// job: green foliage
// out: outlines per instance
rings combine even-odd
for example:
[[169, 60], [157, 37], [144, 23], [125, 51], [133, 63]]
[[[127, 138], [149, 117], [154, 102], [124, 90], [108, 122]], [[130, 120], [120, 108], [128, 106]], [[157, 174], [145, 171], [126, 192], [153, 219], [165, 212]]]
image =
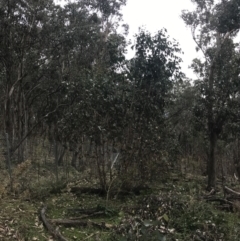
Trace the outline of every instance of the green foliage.
[[194, 110], [198, 127], [205, 132], [208, 139], [207, 149], [208, 147], [208, 188], [215, 187], [216, 183], [216, 168], [215, 151], [218, 139], [222, 138], [223, 131], [229, 121], [238, 122], [236, 116], [236, 107], [235, 103], [238, 101], [239, 91], [239, 55], [238, 45], [234, 43], [234, 38], [239, 30], [239, 1], [234, 0], [217, 3], [213, 1], [201, 0], [195, 0], [196, 8], [193, 12], [183, 11], [182, 17], [185, 23], [191, 28], [193, 39], [197, 45], [197, 49], [203, 52], [204, 60], [194, 59], [192, 67], [198, 75], [198, 79], [195, 81], [196, 95], [196, 100]]
[[234, 31], [239, 29], [240, 25], [239, 26], [240, 16], [240, 9], [239, 11], [240, 1], [238, 0], [234, 0], [230, 1], [222, 1], [222, 3], [217, 4], [217, 7], [218, 11], [216, 15], [217, 15], [218, 23], [218, 29], [220, 33], [226, 33], [230, 31]]
[[217, 210], [211, 205], [207, 204], [204, 202], [195, 201], [188, 199], [183, 202], [183, 207], [179, 206], [180, 201], [178, 204], [178, 208], [176, 208], [170, 212], [170, 221], [169, 225], [175, 228], [176, 232], [175, 237], [181, 240], [195, 240], [194, 237], [197, 237], [205, 239], [215, 239], [232, 240], [237, 240], [240, 230], [235, 227], [237, 227], [238, 219], [236, 215], [222, 212]]
[[[231, 155], [235, 166], [239, 168], [239, 91], [240, 61], [239, 46], [234, 41], [240, 27], [239, 0], [222, 1], [204, 0], [193, 0], [196, 7], [195, 12], [184, 11], [182, 15], [183, 20], [191, 29], [198, 50], [203, 53], [204, 59], [193, 59], [192, 67], [199, 78], [194, 82], [185, 80], [180, 68], [182, 52], [178, 44], [170, 39], [165, 28], [153, 34], [142, 28], [136, 35], [134, 44], [135, 56], [129, 60], [124, 59], [128, 44], [126, 38], [128, 26], [124, 23], [122, 35], [118, 30], [122, 21], [121, 7], [127, 4], [125, 0], [113, 0], [69, 1], [63, 8], [47, 0], [33, 1], [3, 0], [0, 4], [0, 94], [1, 98], [0, 131], [6, 132], [9, 136], [11, 158], [20, 164], [13, 175], [15, 197], [20, 196], [24, 199], [46, 200], [50, 207], [50, 217], [60, 217], [66, 214], [65, 210], [68, 205], [75, 205], [98, 206], [98, 211], [105, 214], [96, 221], [111, 220], [119, 225], [116, 237], [125, 240], [167, 240], [167, 238], [182, 240], [238, 240], [239, 234], [236, 215], [221, 212], [212, 206], [196, 200], [196, 195], [202, 195], [201, 183], [188, 182], [177, 188], [174, 184], [164, 183], [164, 191], [155, 195], [152, 190], [143, 192], [137, 190], [137, 195], [145, 195], [129, 213], [126, 207], [121, 207], [120, 216], [118, 208], [112, 207], [111, 192], [116, 199], [122, 190], [134, 194], [134, 188], [159, 179], [167, 181], [170, 167], [185, 168], [185, 173], [192, 167], [192, 172], [202, 172], [208, 162], [209, 187], [214, 186], [216, 178], [214, 155], [217, 147], [219, 160], [225, 155], [226, 168], [222, 167], [222, 178], [234, 166], [228, 159]], [[72, 174], [76, 179], [83, 174], [77, 171], [85, 169], [88, 174], [89, 185], [100, 185], [103, 191], [108, 193], [107, 201], [92, 197], [77, 197], [70, 193], [66, 181], [52, 182], [53, 173], [69, 177], [69, 162], [77, 169]], [[26, 232], [28, 225], [19, 223], [19, 230], [29, 239], [34, 239], [34, 231]], [[100, 236], [97, 231], [92, 237], [93, 239], [110, 238], [110, 233]], [[89, 239], [88, 235], [78, 233], [74, 239]], [[135, 196], [131, 194], [131, 200], [127, 195], [123, 199], [133, 205]], [[27, 158], [38, 164], [35, 170], [30, 161], [23, 162]], [[63, 229], [66, 234], [72, 235], [73, 229]], [[50, 153], [54, 144], [55, 163]], [[38, 173], [38, 179], [35, 183], [36, 176], [32, 175], [32, 168]], [[41, 168], [43, 153], [45, 157], [45, 167]], [[4, 185], [2, 195], [7, 192]], [[91, 226], [89, 232], [96, 232]], [[41, 140], [44, 148], [39, 148]], [[23, 170], [25, 165], [30, 168]], [[49, 141], [46, 146], [45, 139]]]
[[[161, 163], [168, 164], [165, 156], [158, 159], [163, 151], [166, 139], [171, 139], [166, 130], [166, 109], [169, 105], [173, 87], [175, 83], [182, 79], [183, 75], [180, 70], [180, 48], [175, 41], [171, 41], [165, 29], [159, 31], [153, 36], [147, 31], [142, 29], [136, 36], [135, 57], [128, 62], [125, 58], [127, 43], [126, 36], [128, 25], [122, 25], [125, 34], [120, 34], [118, 30], [122, 20], [121, 7], [125, 5], [126, 0], [82, 1], [68, 2], [63, 8], [52, 1], [41, 0], [37, 2], [33, 1], [10, 1], [12, 4], [4, 4], [0, 13], [1, 23], [0, 46], [5, 60], [0, 62], [2, 91], [3, 100], [0, 105], [4, 111], [2, 118], [2, 130], [8, 133], [11, 147], [11, 155], [17, 154], [17, 160], [22, 163], [26, 158], [28, 146], [28, 138], [34, 135], [38, 136], [44, 133], [51, 143], [57, 143], [65, 149], [72, 150], [77, 159], [80, 149], [85, 163], [87, 157], [94, 161], [102, 187], [107, 188], [109, 180], [111, 152], [116, 151], [121, 154], [120, 173], [127, 174], [136, 169], [134, 174], [136, 178], [142, 181], [149, 179], [154, 168], [161, 167]], [[61, 156], [56, 153], [55, 157], [56, 161]]]

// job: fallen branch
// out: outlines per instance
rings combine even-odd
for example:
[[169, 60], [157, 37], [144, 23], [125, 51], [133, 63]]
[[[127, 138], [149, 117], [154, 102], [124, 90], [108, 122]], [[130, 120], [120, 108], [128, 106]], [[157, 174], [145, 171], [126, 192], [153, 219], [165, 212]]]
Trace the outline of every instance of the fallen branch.
[[44, 207], [43, 207], [40, 212], [40, 216], [43, 223], [46, 228], [50, 233], [53, 237], [60, 241], [68, 241], [67, 239], [63, 237], [59, 230], [54, 228], [51, 224], [47, 219], [45, 215], [46, 209], [48, 208]]
[[103, 221], [101, 224], [94, 222], [88, 220], [88, 221], [79, 220], [65, 219], [50, 219], [51, 223], [53, 223], [57, 225], [62, 225], [68, 227], [78, 226], [87, 227], [91, 226], [94, 227], [101, 229], [105, 229], [108, 230], [112, 228], [113, 226], [114, 225], [106, 224]]
[[212, 202], [216, 202], [214, 201], [219, 202], [225, 204], [233, 205], [234, 204], [230, 201], [225, 199], [213, 197], [209, 197], [205, 199], [207, 200], [206, 201]]
[[231, 189], [226, 186], [224, 186], [224, 190], [229, 193], [235, 195], [240, 196], [240, 193], [235, 191]]
[[79, 213], [87, 215], [93, 215], [97, 213], [98, 215], [99, 211], [98, 209], [97, 211], [97, 208], [86, 209], [74, 208], [69, 208], [68, 211], [70, 212]]
[[232, 205], [226, 204], [220, 204], [222, 205], [216, 206], [216, 207], [221, 210], [230, 211], [233, 209]]
[[87, 194], [91, 194], [95, 195], [104, 196], [106, 193], [106, 191], [100, 188], [96, 188], [80, 187], [72, 187], [71, 189], [71, 193], [73, 193], [77, 195]]
[[70, 220], [75, 220], [86, 219], [87, 218], [100, 216], [105, 215], [105, 212], [101, 211], [100, 212], [96, 212], [91, 214], [79, 216], [77, 217], [72, 217], [68, 219]]

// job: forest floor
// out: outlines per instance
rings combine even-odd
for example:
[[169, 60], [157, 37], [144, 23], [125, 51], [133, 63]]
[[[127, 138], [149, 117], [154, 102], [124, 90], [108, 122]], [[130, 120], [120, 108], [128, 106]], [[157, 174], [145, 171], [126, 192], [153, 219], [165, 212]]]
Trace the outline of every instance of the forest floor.
[[[168, 178], [165, 182], [156, 183], [148, 188], [123, 194], [117, 193], [108, 198], [90, 185], [85, 181], [79, 181], [60, 182], [56, 184], [50, 184], [51, 188], [35, 186], [36, 190], [32, 193], [28, 190], [18, 194], [5, 193], [0, 200], [0, 240], [20, 240], [24, 241], [37, 240], [66, 240], [70, 241], [79, 240], [95, 241], [102, 240], [140, 240], [144, 241], [153, 240], [166, 241], [170, 240], [187, 241], [199, 241], [203, 240], [214, 241], [240, 241], [240, 208], [239, 201], [225, 201], [220, 186], [218, 191], [214, 196], [208, 193], [204, 189], [206, 181], [203, 177], [189, 177]], [[235, 186], [230, 186], [235, 190], [240, 190], [236, 183]], [[43, 224], [43, 220], [47, 222], [47, 227]]]

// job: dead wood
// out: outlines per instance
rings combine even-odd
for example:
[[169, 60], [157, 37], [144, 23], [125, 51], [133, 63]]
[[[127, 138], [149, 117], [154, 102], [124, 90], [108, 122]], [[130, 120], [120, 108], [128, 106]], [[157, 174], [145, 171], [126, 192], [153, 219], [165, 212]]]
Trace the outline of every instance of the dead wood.
[[[139, 195], [141, 194], [141, 191], [149, 191], [152, 189], [147, 186], [137, 186], [130, 188], [126, 187], [121, 190], [112, 190], [111, 192], [111, 196], [116, 196], [114, 195], [120, 196]], [[104, 196], [107, 194], [106, 190], [99, 188], [81, 187], [77, 187], [77, 186], [71, 188], [71, 192], [78, 196], [78, 195], [85, 194], [91, 194], [95, 195]]]
[[224, 189], [227, 193], [235, 195], [240, 197], [240, 193], [233, 190], [226, 186], [224, 186]]
[[88, 215], [98, 214], [99, 212], [100, 211], [96, 208], [87, 209], [77, 208], [68, 208], [68, 211], [72, 213], [72, 212], [77, 213]]
[[69, 241], [64, 237], [63, 237], [59, 230], [54, 228], [46, 217], [45, 214], [47, 208], [45, 207], [43, 207], [40, 212], [40, 217], [44, 225], [50, 234], [55, 238], [60, 241]]
[[94, 194], [92, 195], [96, 194], [94, 195], [104, 196], [106, 193], [106, 191], [100, 188], [96, 188], [84, 187], [72, 187], [71, 190], [71, 192], [77, 195], [86, 194]]
[[235, 201], [240, 201], [240, 196], [238, 196], [234, 195], [236, 196], [232, 195], [230, 196], [229, 197], [228, 195], [227, 200], [234, 202]]
[[[96, 228], [109, 230], [110, 229], [110, 225], [108, 225], [103, 222], [101, 224], [94, 222], [87, 220], [89, 221], [80, 220], [64, 219], [50, 219], [51, 223], [53, 223], [57, 225], [62, 225], [68, 227], [75, 227], [79, 226], [84, 227], [91, 227], [91, 226]], [[112, 226], [111, 227], [112, 229]]]
[[227, 211], [232, 211], [233, 209], [232, 205], [226, 204], [223, 204], [216, 206], [218, 209], [224, 211], [224, 210]]
[[240, 192], [235, 191], [230, 188], [226, 186], [224, 186], [224, 190], [227, 195], [226, 194], [224, 198], [216, 197], [214, 192], [212, 195], [208, 195], [203, 198], [208, 202], [218, 202], [220, 203], [216, 206], [220, 209], [223, 210], [227, 210], [232, 211], [234, 207], [234, 204], [235, 202], [240, 200]]
[[226, 199], [219, 198], [212, 196], [213, 197], [208, 197], [207, 196], [206, 201], [211, 202], [220, 202], [221, 204], [225, 204], [232, 205], [234, 204], [230, 201]]
[[101, 211], [99, 212], [95, 212], [91, 214], [84, 215], [76, 217], [70, 217], [69, 220], [77, 220], [89, 218], [92, 217], [90, 218], [95, 217], [105, 215], [105, 212]]

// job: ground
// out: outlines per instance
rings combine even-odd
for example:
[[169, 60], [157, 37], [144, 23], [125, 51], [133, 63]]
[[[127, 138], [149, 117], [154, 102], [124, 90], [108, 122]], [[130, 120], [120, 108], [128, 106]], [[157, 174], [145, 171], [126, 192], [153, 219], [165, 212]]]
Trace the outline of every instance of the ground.
[[[33, 185], [36, 189], [27, 189], [19, 193], [7, 191], [3, 194], [0, 203], [0, 240], [57, 240], [56, 236], [49, 232], [43, 224], [40, 214], [43, 207], [47, 207], [45, 214], [47, 219], [53, 226], [66, 240], [86, 240], [90, 241], [105, 240], [160, 240], [196, 241], [200, 240], [227, 241], [239, 241], [240, 233], [240, 213], [238, 207], [237, 202], [232, 206], [227, 206], [217, 202], [213, 202], [206, 199], [207, 193], [204, 191], [205, 179], [201, 177], [174, 177], [169, 174], [169, 178], [164, 181], [148, 184], [148, 188], [140, 190], [138, 193], [129, 191], [120, 195], [114, 192], [108, 197], [102, 193], [87, 192], [87, 190], [97, 190], [97, 184], [90, 184], [83, 180], [63, 180], [56, 183], [45, 182], [45, 187]], [[220, 189], [215, 196], [222, 200], [222, 194]], [[73, 221], [73, 220], [80, 223], [72, 225], [66, 222]], [[238, 183], [233, 187], [238, 189]]]

